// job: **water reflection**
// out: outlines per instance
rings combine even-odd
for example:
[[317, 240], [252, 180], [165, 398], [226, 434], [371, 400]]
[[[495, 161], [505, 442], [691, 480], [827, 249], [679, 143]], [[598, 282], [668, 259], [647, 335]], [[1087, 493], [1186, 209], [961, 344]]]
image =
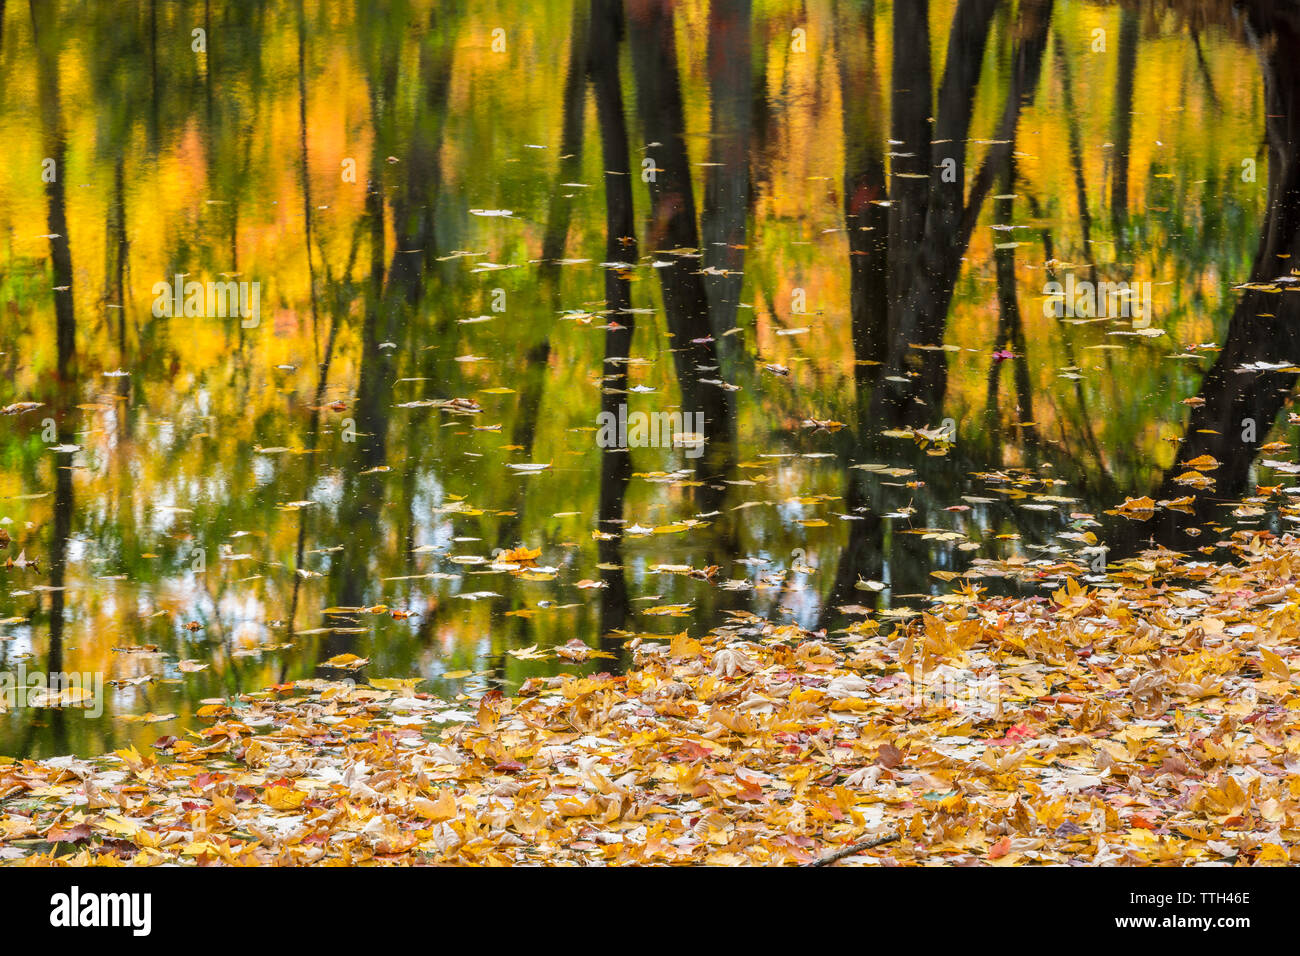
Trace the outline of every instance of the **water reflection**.
[[[1297, 241], [1297, 21], [1279, 5], [1258, 4], [1243, 18], [1218, 2], [1099, 4], [1061, 0], [914, 0], [769, 11], [746, 0], [556, 0], [508, 14], [478, 3], [324, 7], [302, 3], [139, 4], [127, 15], [90, 14], [63, 2], [0, 7], [0, 131], [15, 153], [0, 172], [5, 320], [0, 517], [12, 538], [0, 604], [0, 668], [94, 671], [108, 679], [106, 715], [17, 707], [0, 716], [0, 754], [90, 753], [184, 729], [203, 700], [341, 672], [328, 662], [348, 654], [370, 660], [357, 676], [426, 677], [422, 690], [454, 696], [562, 670], [622, 667], [628, 637], [701, 630], [751, 615], [827, 631], [921, 606], [981, 557], [1041, 561], [1043, 585], [1096, 560], [1081, 544], [1090, 532], [1115, 561], [1156, 543], [1190, 552], [1239, 527], [1282, 530], [1289, 506], [1283, 493], [1240, 497], [1291, 480], [1259, 459], [1286, 460], [1295, 349], [1291, 269]], [[176, 275], [261, 283], [262, 323], [153, 315], [149, 288]], [[1043, 289], [1065, 279], [1151, 282], [1157, 316], [1148, 330], [1121, 316], [1047, 317]], [[593, 423], [619, 411], [700, 413], [706, 449], [600, 447]], [[1192, 504], [1139, 521], [1106, 512], [1129, 496], [1171, 500], [1196, 494]], [[612, 656], [578, 664], [532, 653], [577, 639]], [[538, 548], [537, 569], [493, 570], [493, 553]]]

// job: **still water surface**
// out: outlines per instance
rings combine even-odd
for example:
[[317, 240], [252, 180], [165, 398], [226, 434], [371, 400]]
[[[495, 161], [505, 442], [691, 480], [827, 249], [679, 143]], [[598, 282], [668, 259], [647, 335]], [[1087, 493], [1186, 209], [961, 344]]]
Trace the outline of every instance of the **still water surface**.
[[[1290, 260], [1300, 226], [1300, 47], [1295, 19], [1265, 3], [1247, 17], [1218, 2], [1097, 4], [1072, 0], [758, 3], [742, 0], [629, 1], [569, 0], [326, 4], [212, 2], [0, 5], [0, 289], [2, 293], [0, 510], [13, 566], [0, 570], [0, 673], [102, 674], [104, 712], [13, 706], [0, 714], [0, 755], [92, 754], [187, 731], [203, 702], [310, 678], [421, 678], [418, 690], [451, 699], [557, 672], [621, 668], [630, 637], [702, 631], [749, 614], [814, 630], [897, 625], [984, 560], [1039, 562], [1038, 580], [973, 578], [992, 593], [1044, 594], [1071, 573], [1093, 575], [1155, 543], [1209, 558], [1234, 527], [1288, 528], [1287, 476], [1260, 461], [1291, 461], [1285, 405], [1300, 357]], [[609, 449], [608, 416], [681, 416], [655, 446]], [[1143, 522], [1104, 512], [1142, 495], [1196, 501]], [[232, 282], [245, 309], [208, 301], [206, 283]], [[1089, 311], [1086, 283], [1133, 283]], [[576, 663], [553, 652], [574, 640], [610, 655]], [[1207, 453], [1221, 464], [1200, 487], [1184, 465]], [[324, 664], [343, 654], [370, 661], [351, 672]]]

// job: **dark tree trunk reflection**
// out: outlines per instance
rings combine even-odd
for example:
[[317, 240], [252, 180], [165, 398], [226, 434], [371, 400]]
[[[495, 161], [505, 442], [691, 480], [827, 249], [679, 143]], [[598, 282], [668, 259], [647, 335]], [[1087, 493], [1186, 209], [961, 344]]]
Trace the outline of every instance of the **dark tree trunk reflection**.
[[[1148, 537], [1175, 548], [1186, 548], [1193, 542], [1181, 529], [1225, 518], [1224, 505], [1247, 490], [1251, 469], [1259, 451], [1300, 376], [1285, 369], [1256, 371], [1241, 367], [1260, 362], [1278, 365], [1300, 362], [1300, 296], [1284, 284], [1280, 293], [1272, 280], [1288, 277], [1292, 265], [1300, 256], [1300, 29], [1294, 19], [1257, 11], [1250, 18], [1260, 52], [1266, 106], [1269, 177], [1267, 212], [1250, 277], [1234, 310], [1221, 351], [1204, 376], [1175, 460], [1154, 495], [1158, 501], [1196, 496], [1191, 514], [1165, 510], [1150, 521], [1118, 523], [1110, 539], [1120, 551], [1130, 551]], [[1221, 463], [1202, 472], [1215, 482], [1212, 490], [1197, 491], [1176, 479], [1192, 469], [1188, 463], [1207, 455]]]

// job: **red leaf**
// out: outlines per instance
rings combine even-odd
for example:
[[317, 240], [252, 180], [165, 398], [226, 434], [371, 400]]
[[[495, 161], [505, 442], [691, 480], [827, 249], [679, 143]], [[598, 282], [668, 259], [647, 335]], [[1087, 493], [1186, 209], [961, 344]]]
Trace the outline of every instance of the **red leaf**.
[[66, 830], [54, 825], [47, 831], [46, 838], [50, 843], [75, 843], [89, 840], [91, 833], [89, 825], [85, 823], [81, 823]]

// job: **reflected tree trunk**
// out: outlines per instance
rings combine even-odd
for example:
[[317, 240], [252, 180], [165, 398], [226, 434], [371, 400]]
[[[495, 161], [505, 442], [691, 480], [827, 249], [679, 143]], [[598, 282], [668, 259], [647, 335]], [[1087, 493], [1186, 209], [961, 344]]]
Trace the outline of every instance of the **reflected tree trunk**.
[[[45, 157], [53, 160], [53, 176], [46, 182], [47, 220], [53, 276], [58, 380], [52, 404], [59, 446], [75, 444], [71, 420], [75, 398], [73, 381], [75, 374], [75, 321], [72, 261], [65, 204], [65, 136], [58, 78], [58, 4], [32, 1], [31, 12], [36, 51], [38, 94], [45, 131]], [[73, 482], [70, 456], [60, 453], [52, 457], [54, 484], [49, 562], [50, 611], [47, 675], [63, 672], [67, 557], [73, 521]], [[62, 709], [55, 707], [50, 717], [55, 745], [66, 749], [66, 725]]]
[[[333, 555], [330, 564], [330, 590], [337, 606], [363, 606], [370, 581], [370, 559], [381, 537], [386, 484], [385, 473], [372, 471], [387, 462], [387, 443], [393, 387], [392, 360], [389, 351], [380, 348], [385, 302], [384, 269], [384, 223], [382, 198], [373, 187], [367, 191], [367, 212], [371, 226], [371, 275], [365, 299], [361, 338], [361, 355], [357, 395], [351, 425], [354, 437], [350, 442], [346, 435], [338, 526], [348, 531], [343, 550]], [[331, 635], [321, 641], [319, 658], [326, 659], [349, 649], [350, 641]]]
[[722, 349], [734, 346], [711, 314], [699, 261], [699, 240], [689, 161], [684, 137], [685, 123], [671, 6], [666, 0], [629, 0], [625, 8], [641, 118], [647, 143], [647, 157], [656, 164], [649, 186], [651, 208], [649, 246], [667, 265], [658, 269], [668, 327], [673, 339], [672, 354], [682, 398], [682, 413], [703, 415], [706, 451], [695, 463], [704, 484], [695, 491], [702, 511], [711, 511], [726, 487], [713, 479], [726, 471], [734, 453], [735, 411], [730, 392], [701, 378], [717, 379], [724, 366]]
[[1116, 85], [1113, 142], [1113, 173], [1111, 195], [1111, 211], [1117, 250], [1123, 250], [1127, 245], [1126, 227], [1128, 218], [1129, 172], [1132, 132], [1134, 92], [1140, 17], [1139, 11], [1132, 7], [1122, 7], [1120, 13], [1120, 29]]
[[710, 5], [708, 60], [711, 94], [710, 165], [706, 174], [704, 205], [701, 220], [704, 248], [705, 284], [715, 335], [735, 328], [743, 285], [747, 218], [750, 204], [749, 168], [752, 83], [751, 48], [751, 0], [713, 0]]
[[855, 4], [837, 4], [835, 26], [839, 62], [845, 148], [844, 212], [849, 251], [851, 334], [854, 351], [859, 434], [865, 434], [870, 388], [879, 381], [879, 370], [887, 357], [889, 306], [888, 280], [889, 218], [885, 177], [885, 136], [883, 104], [876, 62], [875, 3], [869, 2], [859, 9]]
[[65, 166], [66, 136], [64, 128], [59, 84], [57, 2], [32, 0], [31, 13], [36, 54], [38, 94], [44, 129], [45, 159], [52, 160], [53, 168], [46, 177], [47, 222], [54, 283], [54, 298], [59, 378], [63, 383], [71, 380], [75, 358], [75, 304], [72, 261], [67, 219], [64, 182], [67, 174]]
[[[430, 12], [427, 30], [420, 47], [417, 97], [402, 165], [403, 178], [392, 194], [392, 222], [396, 240], [387, 277], [385, 335], [391, 338], [397, 334], [394, 323], [400, 313], [419, 304], [422, 299], [426, 278], [435, 267], [438, 251], [436, 208], [442, 184], [441, 152], [443, 148], [456, 33], [445, 12], [436, 5]], [[384, 73], [385, 102], [391, 104], [395, 91], [389, 73]], [[381, 166], [375, 166], [371, 175], [378, 181], [382, 179]], [[377, 154], [372, 162], [378, 163], [384, 160]]]
[[915, 341], [913, 329], [902, 327], [907, 319], [900, 309], [918, 267], [916, 252], [924, 234], [932, 168], [930, 119], [932, 113], [929, 0], [895, 4], [893, 11], [893, 50], [891, 116], [891, 176], [889, 187], [888, 227], [889, 231], [888, 260], [889, 301], [891, 306], [890, 352], [894, 352], [899, 341]]
[[839, 553], [835, 576], [823, 600], [818, 628], [829, 628], [840, 613], [837, 608], [855, 604], [877, 609], [880, 605], [881, 592], [857, 589], [858, 580], [879, 581], [884, 575], [884, 520], [868, 506], [870, 496], [866, 486], [869, 479], [859, 471], [850, 472], [847, 502], [850, 515], [862, 508], [865, 513], [857, 514], [858, 520], [849, 521], [848, 540]]
[[[1236, 496], [1246, 487], [1250, 465], [1297, 381], [1297, 373], [1284, 371], [1238, 372], [1239, 367], [1256, 362], [1300, 362], [1300, 305], [1296, 295], [1246, 287], [1233, 314], [1224, 347], [1203, 380], [1199, 396], [1204, 402], [1193, 407], [1176, 463], [1161, 485], [1161, 496], [1174, 497], [1188, 490], [1171, 480], [1187, 468], [1186, 463], [1208, 453], [1224, 464], [1213, 472], [1218, 497]], [[1269, 154], [1268, 210], [1249, 283], [1268, 286], [1274, 278], [1289, 275], [1289, 264], [1300, 257], [1300, 36], [1287, 30], [1274, 33], [1263, 56]]]
[[924, 230], [907, 251], [896, 247], [901, 236], [914, 235], [915, 223], [908, 220], [895, 233], [896, 183], [891, 194], [890, 262], [904, 260], [911, 265], [890, 279], [897, 282], [904, 275], [905, 285], [891, 296], [890, 350], [884, 376], [872, 399], [872, 417], [891, 426], [933, 424], [939, 416], [947, 382], [947, 355], [936, 347], [942, 342], [953, 291], [973, 229], [997, 173], [1013, 150], [1020, 111], [1036, 92], [1052, 9], [1052, 0], [1030, 0], [1023, 8], [1011, 82], [996, 136], [963, 204], [961, 189], [944, 180], [944, 169], [954, 170], [961, 183], [973, 98], [995, 3], [963, 1], [957, 7], [935, 123], [936, 141], [943, 142], [946, 163], [940, 162], [928, 185]]
[[[994, 250], [995, 270], [999, 320], [994, 349], [1012, 351], [1011, 361], [1017, 401], [1017, 420], [1012, 427], [1017, 429], [1025, 444], [1032, 447], [1037, 441], [1026, 343], [1018, 300], [1015, 269], [1015, 247], [1007, 243]], [[1005, 170], [999, 182], [999, 197], [994, 200], [994, 219], [1000, 223], [1012, 223], [1014, 216], [1015, 162], [1013, 155], [1007, 154]], [[997, 356], [991, 356], [990, 364], [987, 405], [990, 415], [988, 422], [992, 436], [996, 436], [1001, 428], [998, 401], [1000, 374], [1004, 361]], [[1000, 462], [1000, 443], [995, 439], [995, 454]]]
[[[619, 0], [591, 0], [592, 48], [589, 70], [595, 94], [605, 173], [606, 263], [635, 262], [637, 255], [628, 135], [619, 76], [619, 53], [622, 28]], [[603, 587], [601, 598], [601, 633], [603, 639], [627, 622], [629, 598], [623, 561], [622, 542], [624, 501], [631, 474], [630, 454], [626, 449], [602, 448], [597, 528], [603, 536], [598, 545]], [[627, 401], [628, 371], [635, 317], [631, 310], [631, 283], [628, 271], [607, 264], [605, 271], [606, 314], [604, 375], [601, 393], [601, 414], [618, 417], [618, 405]]]
[[114, 165], [114, 185], [106, 216], [105, 235], [105, 260], [104, 305], [115, 313], [116, 321], [115, 336], [119, 354], [119, 361], [124, 368], [129, 364], [126, 352], [126, 308], [125, 279], [128, 250], [126, 215], [126, 200], [124, 182], [124, 160], [120, 153]]
[[304, 238], [309, 284], [309, 294], [314, 348], [316, 361], [320, 361], [318, 290], [315, 264], [312, 246], [314, 209], [311, 196], [311, 183], [308, 154], [307, 133], [306, 46], [306, 20], [302, 0], [297, 1], [297, 75], [299, 130], [299, 154], [301, 186], [304, 216]]
[[[1115, 522], [1106, 541], [1120, 553], [1131, 552], [1148, 538], [1176, 548], [1188, 548], [1190, 541], [1179, 529], [1222, 519], [1222, 504], [1240, 496], [1247, 488], [1253, 463], [1273, 424], [1292, 394], [1299, 375], [1286, 369], [1242, 370], [1242, 366], [1259, 362], [1300, 364], [1300, 295], [1276, 292], [1273, 280], [1289, 275], [1290, 265], [1300, 257], [1300, 25], [1293, 16], [1254, 10], [1248, 18], [1259, 50], [1264, 89], [1269, 168], [1267, 213], [1251, 273], [1231, 318], [1223, 347], [1204, 377], [1184, 432], [1176, 462], [1165, 474], [1154, 496], [1158, 502], [1196, 495], [1190, 514], [1164, 509], [1148, 522]], [[1198, 470], [1214, 481], [1214, 489], [1198, 491], [1176, 480], [1190, 470]], [[1191, 462], [1208, 455], [1220, 464], [1193, 469]]]
[[563, 184], [575, 182], [580, 174], [584, 134], [584, 109], [590, 57], [588, 31], [589, 7], [583, 0], [575, 0], [571, 22], [569, 58], [564, 86], [560, 152], [557, 179], [551, 196], [542, 248], [541, 275], [553, 287], [558, 277], [558, 260], [564, 257], [572, 214], [572, 187], [566, 188]]
[[670, 331], [675, 338], [674, 349], [686, 408], [696, 408], [698, 370], [691, 363], [716, 364], [715, 343], [698, 341], [713, 337], [714, 330], [698, 257], [700, 245], [689, 159], [684, 136], [685, 124], [671, 6], [666, 0], [628, 0], [629, 36], [640, 112], [646, 143], [646, 159], [655, 165], [649, 180], [650, 205], [649, 250], [671, 262], [659, 270]]

